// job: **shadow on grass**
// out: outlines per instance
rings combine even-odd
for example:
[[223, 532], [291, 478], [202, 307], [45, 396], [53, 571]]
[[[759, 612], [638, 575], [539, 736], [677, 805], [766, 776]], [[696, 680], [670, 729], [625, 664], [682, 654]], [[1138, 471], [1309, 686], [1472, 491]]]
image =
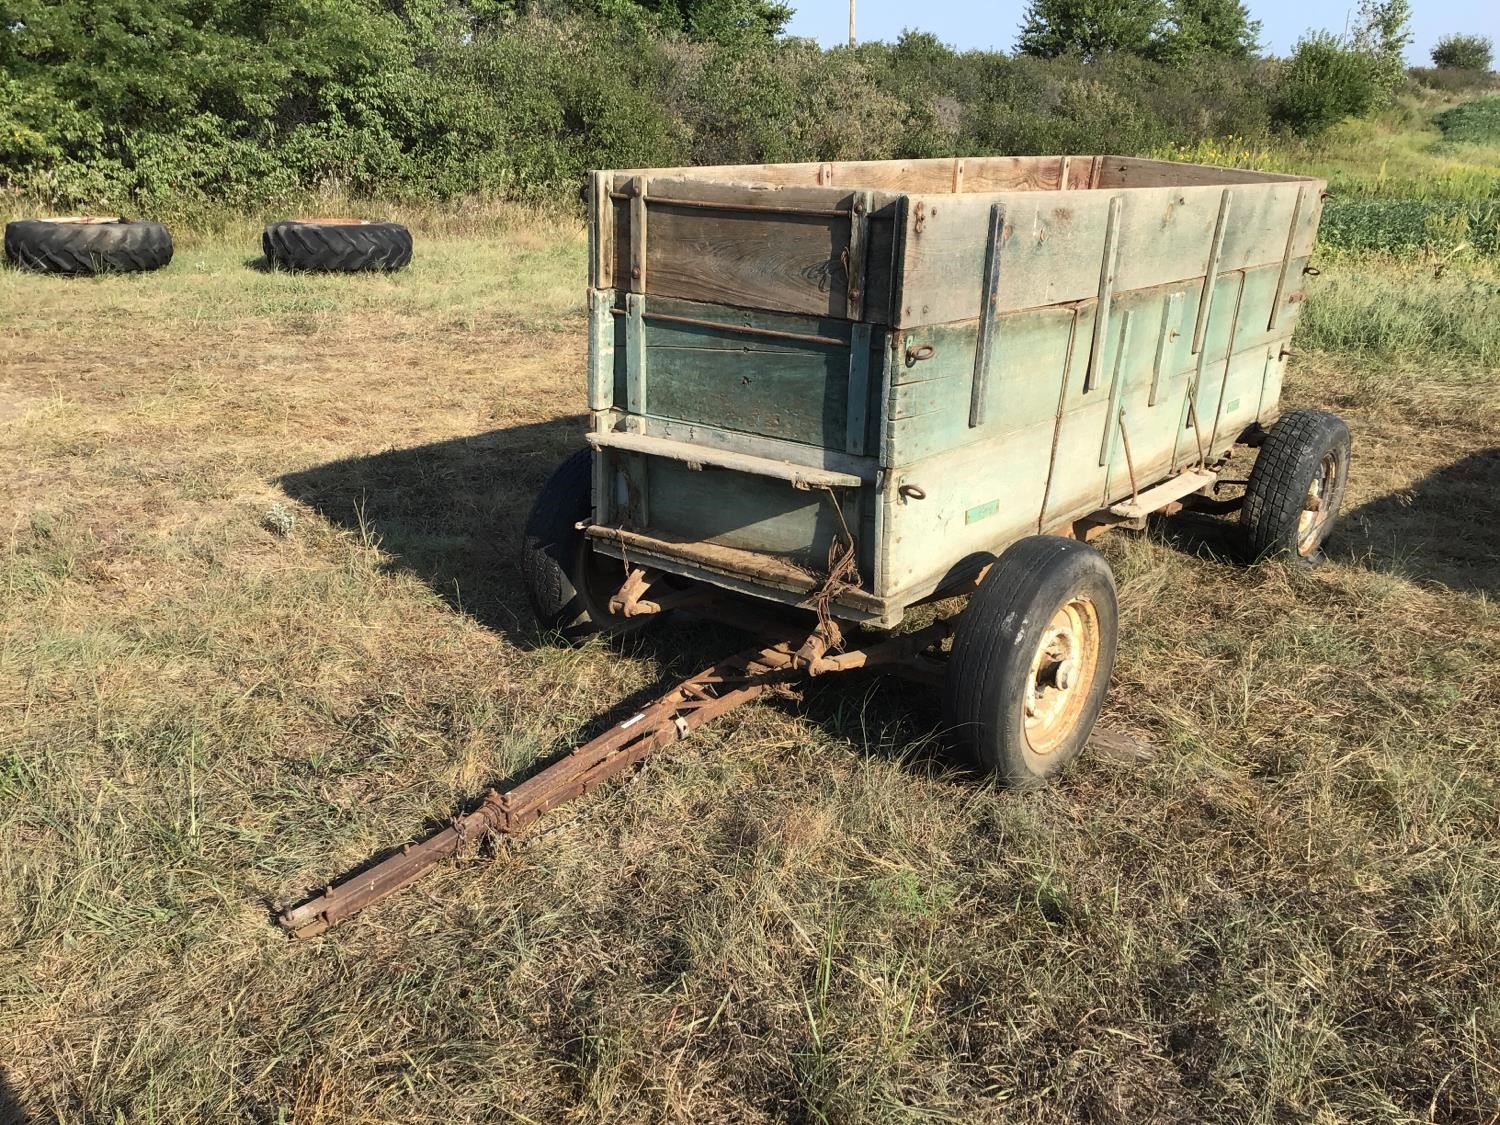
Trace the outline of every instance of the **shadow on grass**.
[[26, 1125], [39, 1119], [28, 1114], [18, 1096], [11, 1085], [5, 1067], [0, 1065], [0, 1125]]
[[519, 567], [520, 539], [533, 499], [557, 465], [582, 445], [583, 418], [567, 417], [551, 421], [510, 427], [463, 438], [346, 459], [287, 474], [276, 481], [288, 496], [307, 505], [335, 525], [377, 541], [391, 560], [389, 567], [420, 575], [448, 603], [516, 643], [529, 648], [539, 639], [523, 590]]
[[1429, 474], [1409, 487], [1372, 500], [1344, 514], [1330, 546], [1330, 556], [1372, 569], [1394, 573], [1420, 581], [1440, 584], [1457, 591], [1500, 595], [1500, 447], [1473, 452]]

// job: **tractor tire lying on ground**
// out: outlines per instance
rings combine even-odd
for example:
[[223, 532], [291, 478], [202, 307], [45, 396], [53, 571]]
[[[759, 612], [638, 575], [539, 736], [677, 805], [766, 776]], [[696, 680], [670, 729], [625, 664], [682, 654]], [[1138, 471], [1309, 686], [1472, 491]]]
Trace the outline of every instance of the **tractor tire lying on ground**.
[[409, 230], [401, 224], [350, 219], [296, 220], [277, 221], [263, 231], [262, 245], [267, 264], [290, 269], [333, 272], [351, 272], [369, 270], [398, 270], [409, 264], [412, 256], [412, 240]]
[[4, 247], [7, 260], [18, 267], [44, 272], [72, 275], [156, 270], [167, 265], [173, 257], [173, 245], [170, 233], [163, 224], [144, 220], [88, 216], [16, 220], [5, 225]]

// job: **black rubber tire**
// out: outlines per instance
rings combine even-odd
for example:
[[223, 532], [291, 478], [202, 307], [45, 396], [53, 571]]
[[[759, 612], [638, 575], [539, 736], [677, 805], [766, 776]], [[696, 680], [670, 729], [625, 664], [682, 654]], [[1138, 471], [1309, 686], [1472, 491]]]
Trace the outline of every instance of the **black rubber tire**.
[[[1311, 567], [1323, 562], [1322, 545], [1335, 523], [1345, 494], [1351, 449], [1350, 431], [1340, 417], [1325, 411], [1302, 409], [1287, 412], [1271, 428], [1260, 449], [1248, 481], [1240, 516], [1251, 561], [1281, 556], [1292, 566]], [[1310, 547], [1299, 542], [1303, 530], [1299, 527], [1315, 480], [1323, 480], [1328, 458], [1336, 475], [1321, 502], [1329, 512]]]
[[399, 223], [358, 221], [328, 222], [285, 220], [265, 227], [262, 238], [263, 252], [268, 265], [289, 269], [327, 272], [390, 271], [402, 269], [411, 262], [413, 245], [410, 231]]
[[[1033, 536], [1017, 542], [1000, 554], [960, 617], [956, 628], [944, 690], [943, 712], [950, 738], [977, 766], [993, 772], [1003, 783], [1017, 788], [1042, 784], [1078, 756], [1088, 740], [1104, 702], [1117, 650], [1118, 607], [1115, 583], [1107, 561], [1092, 546], [1058, 536]], [[1068, 704], [1057, 744], [1041, 754], [1034, 750], [1026, 726], [1027, 687], [1053, 617], [1075, 601], [1085, 601], [1093, 608], [1097, 645], [1089, 680], [1075, 689], [1082, 693]]]
[[578, 643], [598, 633], [617, 635], [638, 631], [652, 621], [649, 615], [629, 619], [609, 614], [605, 600], [624, 578], [623, 566], [617, 561], [592, 550], [590, 542], [577, 525], [591, 516], [592, 451], [585, 449], [570, 456], [557, 468], [539, 492], [525, 526], [520, 559], [523, 581], [531, 606], [541, 628], [555, 632], [570, 643]]
[[4, 245], [6, 259], [17, 267], [43, 272], [71, 275], [141, 272], [159, 269], [171, 262], [174, 245], [168, 229], [160, 223], [144, 220], [90, 218], [80, 221], [49, 219], [16, 220], [5, 225]]

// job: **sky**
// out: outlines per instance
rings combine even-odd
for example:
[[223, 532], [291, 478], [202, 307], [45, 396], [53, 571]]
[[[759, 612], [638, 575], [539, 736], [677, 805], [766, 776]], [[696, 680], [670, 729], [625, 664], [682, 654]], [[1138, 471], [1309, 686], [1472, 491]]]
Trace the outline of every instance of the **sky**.
[[[895, 40], [905, 27], [930, 32], [957, 49], [1012, 49], [1026, 0], [1001, 0], [981, 5], [968, 0], [927, 0], [915, 6], [904, 0], [856, 0], [856, 29], [859, 40]], [[1500, 48], [1500, 0], [1413, 0], [1413, 42], [1406, 53], [1410, 65], [1430, 65], [1430, 50], [1439, 37], [1454, 31], [1486, 35]], [[1304, 31], [1318, 28], [1341, 32], [1354, 15], [1358, 0], [1247, 0], [1253, 18], [1260, 20], [1262, 44], [1273, 54], [1286, 55]], [[813, 37], [826, 47], [847, 41], [848, 0], [791, 0], [797, 10], [787, 29], [790, 34]]]

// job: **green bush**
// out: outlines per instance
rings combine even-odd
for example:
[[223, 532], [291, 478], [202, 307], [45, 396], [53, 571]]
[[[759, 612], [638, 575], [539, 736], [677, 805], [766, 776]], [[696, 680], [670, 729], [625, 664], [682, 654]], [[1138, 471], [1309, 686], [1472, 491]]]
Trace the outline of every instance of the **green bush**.
[[1417, 67], [1408, 71], [1410, 78], [1421, 86], [1446, 93], [1463, 93], [1495, 86], [1494, 76], [1487, 70], [1462, 70], [1449, 68]]
[[1326, 32], [1312, 32], [1299, 41], [1291, 57], [1281, 69], [1274, 119], [1302, 135], [1319, 133], [1346, 117], [1363, 115], [1371, 111], [1382, 99], [1381, 74], [1376, 60], [1369, 53], [1349, 48], [1338, 37]]
[[588, 168], [810, 160], [932, 157], [959, 154], [1146, 152], [1226, 136], [1265, 137], [1274, 115], [1305, 132], [1372, 103], [1362, 57], [1325, 38], [1308, 40], [1285, 66], [1208, 51], [1187, 66], [1126, 53], [1048, 59], [951, 49], [929, 35], [908, 32], [895, 42], [822, 50], [810, 41], [771, 37], [775, 0], [695, 0], [642, 6], [630, 0], [572, 0], [571, 8], [611, 15], [520, 16], [503, 0], [457, 9], [445, 0], [291, 0], [268, 7], [255, 0], [217, 0], [213, 8], [140, 0], [94, 15], [84, 0], [62, 0], [16, 30], [0, 33], [0, 185], [34, 205], [176, 215], [216, 208], [275, 213], [319, 192], [417, 202], [463, 196], [572, 199]]
[[1450, 34], [1439, 39], [1430, 54], [1435, 67], [1448, 70], [1488, 72], [1492, 64], [1493, 44], [1487, 37], [1471, 34]]

